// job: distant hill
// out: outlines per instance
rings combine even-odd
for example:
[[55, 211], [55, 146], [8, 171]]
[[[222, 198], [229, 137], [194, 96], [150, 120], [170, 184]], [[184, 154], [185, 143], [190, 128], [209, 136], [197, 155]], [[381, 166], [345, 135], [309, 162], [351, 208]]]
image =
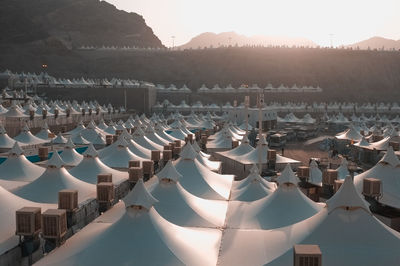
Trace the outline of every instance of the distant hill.
[[4, 46], [15, 44], [21, 45], [41, 42], [50, 43], [56, 43], [67, 48], [78, 47], [82, 45], [90, 45], [99, 46], [103, 45], [151, 47], [163, 47], [162, 43], [154, 34], [151, 28], [147, 26], [142, 16], [135, 13], [130, 13], [116, 9], [116, 7], [104, 1], [92, 0], [0, 0], [0, 45]]
[[256, 45], [267, 46], [281, 46], [283, 45], [291, 47], [292, 46], [303, 46], [316, 47], [317, 44], [307, 39], [303, 38], [292, 38], [284, 37], [270, 36], [258, 35], [249, 37], [232, 32], [225, 32], [217, 34], [215, 33], [207, 32], [199, 35], [193, 38], [187, 43], [178, 47], [182, 49], [187, 49], [191, 48], [195, 49], [213, 46], [211, 47], [230, 46], [228, 45], [237, 46], [245, 46], [249, 45], [252, 46]]
[[349, 45], [346, 47], [351, 47], [357, 49], [357, 48], [362, 49], [380, 49], [384, 48], [385, 50], [396, 49], [396, 50], [400, 49], [400, 40], [395, 41], [397, 40], [388, 39], [381, 37], [372, 37], [372, 38], [362, 41]]

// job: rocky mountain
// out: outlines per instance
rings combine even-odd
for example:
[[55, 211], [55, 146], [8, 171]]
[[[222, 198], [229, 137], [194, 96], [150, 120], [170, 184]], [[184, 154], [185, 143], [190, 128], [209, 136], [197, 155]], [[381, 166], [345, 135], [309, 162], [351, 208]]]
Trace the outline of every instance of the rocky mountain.
[[400, 49], [400, 40], [395, 41], [397, 40], [388, 39], [381, 37], [373, 37], [366, 40], [361, 41], [347, 46], [355, 49], [359, 48], [360, 49], [380, 49], [384, 48], [386, 50], [396, 49], [396, 50]]
[[77, 47], [84, 45], [103, 46], [101, 45], [112, 46], [163, 47], [162, 43], [154, 34], [151, 28], [147, 26], [142, 16], [135, 13], [129, 13], [125, 11], [119, 10], [114, 6], [104, 1], [94, 0], [0, 0], [0, 45], [19, 44], [29, 44], [41, 42], [55, 42], [68, 48]]
[[249, 37], [232, 32], [225, 32], [217, 34], [215, 33], [207, 32], [199, 35], [193, 38], [187, 43], [179, 47], [185, 49], [193, 48], [194, 49], [207, 47], [211, 47], [230, 46], [228, 45], [237, 46], [245, 46], [249, 45], [252, 46], [256, 45], [267, 46], [283, 46], [281, 45], [290, 46], [304, 46], [315, 47], [318, 45], [313, 42], [307, 39], [303, 38], [293, 38], [273, 36], [257, 35]]

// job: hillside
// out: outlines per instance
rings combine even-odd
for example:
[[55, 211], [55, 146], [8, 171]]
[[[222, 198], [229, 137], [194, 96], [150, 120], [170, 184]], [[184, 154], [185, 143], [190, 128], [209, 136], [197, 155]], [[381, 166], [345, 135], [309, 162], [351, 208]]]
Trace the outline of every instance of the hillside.
[[46, 42], [57, 42], [66, 49], [69, 49], [83, 45], [91, 45], [98, 46], [105, 45], [151, 47], [163, 47], [162, 43], [153, 33], [152, 29], [147, 26], [144, 20], [140, 15], [119, 10], [112, 5], [104, 1], [92, 0], [2, 0], [0, 3], [0, 45], [6, 47], [12, 45], [37, 45], [46, 44]]
[[399, 50], [400, 48], [400, 40], [395, 41], [397, 40], [388, 39], [380, 37], [372, 37], [372, 38], [365, 40], [349, 45], [347, 46], [349, 47], [363, 49], [381, 49], [383, 48], [387, 50], [394, 49]]
[[259, 46], [257, 45], [266, 46], [282, 46], [282, 45], [291, 47], [292, 46], [302, 46], [315, 47], [318, 45], [313, 42], [309, 40], [302, 38], [293, 38], [274, 36], [270, 36], [260, 35], [248, 37], [247, 36], [238, 34], [234, 32], [225, 32], [217, 34], [215, 33], [207, 32], [199, 35], [193, 38], [187, 43], [183, 45], [179, 46], [179, 48], [184, 49], [194, 49], [208, 47], [233, 46]]

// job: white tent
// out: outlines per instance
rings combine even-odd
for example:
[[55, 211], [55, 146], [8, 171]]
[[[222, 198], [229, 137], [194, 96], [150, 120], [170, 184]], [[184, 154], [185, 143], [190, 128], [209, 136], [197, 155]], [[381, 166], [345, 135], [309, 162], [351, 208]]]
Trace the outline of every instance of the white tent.
[[239, 146], [233, 149], [226, 151], [222, 151], [217, 153], [225, 157], [231, 158], [235, 158], [236, 156], [240, 156], [244, 154], [246, 154], [254, 150], [254, 149], [249, 143], [249, 141], [247, 135], [245, 135], [242, 140]]
[[19, 244], [19, 237], [15, 235], [16, 226], [15, 217], [15, 212], [19, 209], [25, 207], [41, 207], [42, 212], [49, 208], [53, 209], [57, 206], [53, 204], [42, 204], [26, 200], [19, 197], [13, 194], [0, 186], [0, 254], [3, 254], [11, 249], [15, 247]]
[[233, 180], [233, 175], [221, 175], [213, 172], [199, 162], [196, 158], [198, 154], [193, 150], [192, 146], [189, 144], [184, 146], [179, 159], [174, 164], [179, 173], [183, 176], [179, 182], [187, 191], [196, 196], [205, 199], [224, 200], [229, 199], [230, 191]]
[[52, 140], [52, 143], [57, 144], [65, 144], [67, 143], [67, 139], [66, 138], [62, 136], [61, 132], [59, 132], [57, 136]]
[[225, 221], [225, 216], [227, 209], [227, 202], [225, 201], [201, 199], [189, 193], [179, 184], [179, 180], [182, 176], [176, 169], [170, 160], [163, 169], [163, 170], [157, 173], [158, 181], [157, 185], [151, 190], [151, 194], [158, 199], [158, 202], [154, 204], [154, 207], [161, 216], [167, 220], [179, 226], [198, 227], [209, 227], [214, 228], [223, 226]]
[[322, 209], [323, 205], [314, 202], [302, 193], [297, 186], [298, 180], [288, 164], [278, 179], [279, 187], [269, 196], [255, 201], [249, 202], [231, 201], [228, 208], [227, 219], [226, 219], [228, 228], [253, 229], [272, 229], [282, 227], [293, 224], [308, 218], [314, 215]]
[[368, 170], [354, 177], [354, 182], [357, 189], [360, 194], [363, 190], [363, 182], [364, 178], [376, 178], [380, 180], [382, 184], [381, 187], [382, 193], [382, 197], [378, 200], [383, 204], [397, 208], [400, 208], [400, 184], [399, 180], [400, 172], [400, 162], [393, 150], [390, 146], [388, 150], [384, 156], [375, 166]]
[[293, 245], [298, 244], [315, 244], [319, 246], [323, 255], [323, 265], [364, 265], [368, 266], [383, 265], [398, 265], [400, 255], [397, 248], [400, 244], [400, 234], [389, 228], [379, 221], [370, 213], [369, 209], [356, 191], [350, 177], [348, 177], [337, 193], [327, 202], [327, 206], [317, 214], [310, 218], [290, 226], [283, 227], [278, 230], [225, 230], [219, 258], [219, 265], [241, 265], [245, 264], [260, 265], [293, 265]]
[[41, 175], [42, 175], [45, 169], [30, 162], [25, 156], [22, 149], [21, 149], [19, 144], [16, 141], [14, 145], [10, 151], [8, 157], [4, 162], [0, 164], [0, 179], [12, 181], [18, 181], [29, 182], [34, 180]]
[[[156, 210], [153, 205], [158, 201], [148, 193], [141, 178], [134, 188], [124, 199], [126, 209], [122, 216], [114, 223], [93, 223], [67, 241], [62, 247], [39, 261], [37, 265], [70, 265], [78, 262], [83, 265], [171, 265], [216, 265], [218, 257], [218, 248], [221, 238], [221, 231], [216, 229], [198, 228], [187, 228], [178, 226], [165, 220]], [[110, 247], [112, 247], [112, 255], [110, 255]]]
[[69, 170], [69, 173], [75, 177], [83, 181], [93, 184], [97, 184], [97, 175], [99, 174], [112, 173], [113, 184], [118, 184], [128, 179], [128, 173], [124, 172], [118, 171], [109, 167], [102, 163], [98, 157], [97, 152], [91, 143], [83, 154], [84, 158], [77, 166]]
[[11, 149], [15, 143], [16, 141], [10, 137], [8, 135], [3, 125], [0, 125], [0, 149]]
[[80, 121], [77, 127], [72, 130], [68, 132], [67, 133], [67, 134], [72, 135], [77, 135], [75, 134], [79, 133], [86, 128], [83, 124], [83, 123], [84, 122]]
[[133, 136], [133, 140], [138, 144], [147, 149], [152, 150], [157, 150], [162, 151], [164, 147], [152, 141], [148, 138], [145, 135], [143, 131], [139, 128], [137, 128], [134, 133]]
[[128, 168], [129, 166], [129, 161], [143, 161], [147, 159], [138, 156], [131, 152], [128, 147], [128, 144], [124, 138], [120, 138], [117, 142], [118, 142], [118, 144], [108, 151], [107, 155], [106, 155], [101, 159], [104, 164], [110, 167], [115, 168]]
[[335, 136], [337, 139], [342, 140], [354, 141], [356, 142], [361, 140], [362, 139], [362, 135], [357, 131], [355, 130], [354, 126], [350, 126], [350, 128], [346, 130], [346, 131]]
[[44, 140], [49, 141], [53, 138], [49, 136], [53, 133], [49, 130], [49, 128], [46, 122], [45, 121], [41, 129], [35, 136], [39, 138]]
[[322, 187], [322, 172], [319, 168], [317, 162], [313, 159], [310, 163], [309, 168], [310, 166], [309, 181], [310, 183], [318, 186]]
[[50, 203], [58, 203], [58, 191], [65, 189], [73, 189], [78, 191], [78, 200], [81, 202], [91, 197], [95, 197], [96, 188], [94, 185], [81, 181], [70, 174], [68, 172], [64, 167], [64, 163], [60, 157], [57, 151], [54, 151], [52, 156], [47, 164], [47, 168], [44, 173], [32, 182], [22, 187], [13, 190], [13, 193], [23, 198], [37, 202]]
[[251, 170], [249, 175], [244, 179], [240, 181], [235, 181], [233, 182], [230, 200], [243, 201], [248, 202], [258, 200], [267, 196], [273, 193], [276, 189], [276, 184], [272, 182], [269, 182], [261, 177], [259, 174], [259, 169], [254, 165]]
[[75, 166], [79, 164], [82, 160], [83, 159], [83, 155], [82, 155], [77, 152], [76, 152], [74, 143], [72, 141], [71, 137], [68, 137], [67, 142], [65, 146], [63, 151], [61, 152], [60, 156], [62, 160], [65, 164], [67, 166]]
[[14, 138], [17, 141], [24, 145], [35, 145], [45, 143], [45, 140], [39, 138], [34, 136], [30, 131], [30, 130], [26, 123], [20, 134]]

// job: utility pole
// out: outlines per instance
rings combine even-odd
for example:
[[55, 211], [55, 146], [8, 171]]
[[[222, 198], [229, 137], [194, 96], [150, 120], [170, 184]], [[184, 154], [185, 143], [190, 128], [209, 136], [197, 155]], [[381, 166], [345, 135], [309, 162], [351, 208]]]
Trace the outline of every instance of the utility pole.
[[333, 48], [333, 38], [334, 34], [331, 33], [329, 34], [330, 38], [330, 47]]
[[262, 152], [261, 148], [262, 130], [262, 109], [264, 101], [264, 95], [263, 93], [259, 93], [258, 95], [258, 99], [259, 119], [258, 127], [259, 129], [259, 136], [258, 149], [259, 169], [260, 175], [262, 172]]
[[172, 40], [172, 50], [174, 50], [174, 46], [176, 46], [174, 44], [175, 36], [171, 36]]
[[246, 113], [245, 111], [246, 119], [246, 136], [248, 133], [248, 110], [250, 102], [250, 96], [245, 96], [245, 107]]
[[124, 102], [125, 112], [127, 112], [127, 90], [125, 87], [124, 92]]

